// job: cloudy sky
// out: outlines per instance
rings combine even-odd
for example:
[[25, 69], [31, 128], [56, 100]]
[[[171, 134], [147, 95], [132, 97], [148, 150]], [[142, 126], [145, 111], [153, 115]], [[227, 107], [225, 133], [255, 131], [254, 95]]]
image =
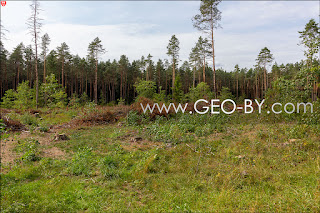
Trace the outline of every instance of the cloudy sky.
[[[42, 34], [48, 33], [51, 39], [50, 49], [54, 49], [64, 41], [68, 44], [72, 54], [78, 54], [82, 57], [86, 57], [88, 44], [97, 36], [102, 40], [102, 44], [108, 52], [102, 56], [102, 60], [113, 59], [119, 59], [122, 54], [127, 55], [130, 60], [139, 59], [142, 55], [146, 56], [150, 53], [154, 60], [169, 58], [166, 54], [166, 47], [171, 36], [175, 34], [180, 41], [180, 60], [187, 60], [191, 49], [200, 35], [206, 36], [192, 27], [192, 17], [198, 13], [200, 1], [79, 1], [40, 1], [41, 9], [40, 16], [43, 20]], [[217, 66], [231, 71], [237, 63], [242, 67], [252, 67], [259, 52], [265, 46], [269, 48], [273, 54], [277, 63], [284, 63], [297, 62], [304, 58], [303, 47], [297, 45], [300, 41], [298, 31], [303, 30], [305, 25], [311, 18], [319, 20], [320, 3], [316, 1], [223, 1], [219, 6], [222, 16], [221, 24], [222, 28], [215, 31], [215, 39], [216, 61]], [[7, 1], [7, 5], [1, 8], [1, 23], [7, 29], [6, 38], [3, 42], [6, 49], [10, 51], [22, 41], [25, 45], [31, 44], [31, 37], [28, 33], [26, 22], [30, 14], [29, 1]]]

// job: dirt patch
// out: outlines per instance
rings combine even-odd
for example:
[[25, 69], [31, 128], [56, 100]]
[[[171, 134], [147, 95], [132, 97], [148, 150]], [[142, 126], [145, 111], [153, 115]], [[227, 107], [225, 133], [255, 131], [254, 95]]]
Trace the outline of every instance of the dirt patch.
[[48, 157], [62, 159], [60, 158], [65, 159], [66, 153], [58, 148], [57, 147], [53, 147], [49, 148], [47, 147], [53, 144], [53, 135], [55, 134], [50, 133], [46, 133], [41, 136], [36, 136], [27, 131], [22, 131], [20, 135], [16, 135], [15, 137], [9, 137], [8, 139], [4, 140], [1, 141], [1, 163], [3, 164], [14, 163], [14, 161], [22, 156], [22, 153], [18, 153], [14, 151], [14, 149], [18, 144], [18, 140], [28, 139], [29, 138], [33, 138], [37, 140], [41, 146], [39, 149], [40, 152], [42, 157]]
[[13, 149], [14, 149], [17, 143], [17, 142], [12, 139], [8, 139], [6, 140], [2, 140], [1, 143], [1, 164], [4, 164], [13, 163], [15, 159], [21, 157], [21, 154], [16, 153]]

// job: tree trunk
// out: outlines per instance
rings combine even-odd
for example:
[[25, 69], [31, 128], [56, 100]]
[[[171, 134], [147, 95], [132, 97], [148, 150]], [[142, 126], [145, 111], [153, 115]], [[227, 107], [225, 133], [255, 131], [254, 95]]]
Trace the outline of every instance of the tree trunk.
[[44, 75], [43, 79], [44, 77], [43, 82], [46, 83], [46, 56], [44, 53]]
[[[18, 63], [17, 76], [17, 80], [16, 84], [18, 87], [19, 82], [20, 68], [20, 62]], [[17, 87], [16, 86], [16, 88], [17, 88]]]
[[213, 22], [211, 25], [211, 33], [212, 49], [213, 65], [213, 85], [214, 97], [217, 98], [216, 83], [216, 77], [215, 62], [214, 46], [213, 31]]
[[267, 90], [267, 71], [265, 66], [264, 69], [264, 96]]
[[37, 64], [38, 66], [37, 61], [37, 33], [36, 24], [36, 20], [35, 18], [34, 24], [34, 28], [35, 34], [34, 32], [35, 44], [35, 67], [36, 83], [36, 108], [38, 108], [38, 104], [39, 92], [39, 86], [38, 71]]
[[205, 56], [204, 58], [203, 71], [203, 82], [206, 82], [205, 71]]
[[64, 59], [62, 59], [62, 86], [64, 86]]
[[97, 88], [97, 81], [98, 79], [97, 74], [98, 64], [98, 60], [96, 60], [96, 63], [95, 76], [94, 91], [95, 101], [96, 105], [98, 102], [98, 98], [97, 91], [98, 93]]
[[175, 80], [175, 59], [173, 56], [173, 69], [172, 82], [172, 89], [174, 89], [174, 88], [175, 84], [174, 86]]
[[195, 77], [196, 67], [194, 67], [193, 78], [193, 88], [195, 88]]

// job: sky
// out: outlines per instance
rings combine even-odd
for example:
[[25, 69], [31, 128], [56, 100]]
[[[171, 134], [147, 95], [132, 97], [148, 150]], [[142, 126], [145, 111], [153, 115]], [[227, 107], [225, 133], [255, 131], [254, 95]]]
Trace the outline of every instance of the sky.
[[[176, 35], [180, 42], [180, 65], [189, 58], [189, 54], [200, 36], [209, 36], [194, 28], [191, 20], [193, 16], [199, 13], [200, 1], [40, 1], [42, 23], [41, 36], [47, 32], [51, 39], [49, 50], [56, 49], [62, 42], [66, 42], [72, 54], [86, 57], [88, 45], [94, 38], [99, 37], [107, 52], [101, 56], [101, 60], [115, 59], [119, 60], [121, 55], [126, 55], [130, 61], [140, 59], [142, 55], [146, 57], [150, 52], [155, 62], [159, 59], [169, 59], [166, 48], [172, 35]], [[306, 23], [312, 18], [319, 22], [320, 3], [316, 1], [222, 1], [218, 8], [222, 13], [221, 28], [214, 30], [216, 67], [231, 71], [237, 63], [241, 68], [245, 67], [250, 68], [255, 65], [257, 56], [262, 48], [268, 47], [278, 64], [295, 63], [305, 58], [303, 53], [304, 47], [298, 45], [300, 40], [298, 31], [302, 31]], [[7, 1], [7, 5], [1, 8], [1, 23], [7, 31], [3, 42], [6, 49], [10, 52], [22, 41], [25, 45], [33, 44], [26, 23], [31, 13], [30, 1]], [[209, 66], [213, 62], [208, 60]]]

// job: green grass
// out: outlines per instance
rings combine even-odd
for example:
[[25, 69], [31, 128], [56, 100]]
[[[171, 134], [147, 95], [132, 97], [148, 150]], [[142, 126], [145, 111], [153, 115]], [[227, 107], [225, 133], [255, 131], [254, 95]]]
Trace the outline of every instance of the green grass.
[[[130, 118], [126, 126], [119, 127], [115, 124], [111, 125], [71, 128], [59, 130], [69, 136], [71, 140], [54, 142], [47, 147], [57, 147], [69, 154], [63, 159], [54, 159], [43, 157], [37, 161], [21, 161], [11, 165], [3, 165], [3, 171], [1, 175], [1, 212], [104, 212], [108, 211], [139, 212], [268, 212], [320, 212], [320, 161], [319, 152], [320, 144], [319, 125], [308, 125], [291, 122], [268, 121], [256, 115], [246, 115], [236, 114], [231, 116], [205, 116], [179, 115], [166, 119], [161, 117], [151, 122], [147, 119], [137, 122], [140, 118]], [[131, 138], [137, 136], [144, 138], [142, 142], [132, 142]]]

